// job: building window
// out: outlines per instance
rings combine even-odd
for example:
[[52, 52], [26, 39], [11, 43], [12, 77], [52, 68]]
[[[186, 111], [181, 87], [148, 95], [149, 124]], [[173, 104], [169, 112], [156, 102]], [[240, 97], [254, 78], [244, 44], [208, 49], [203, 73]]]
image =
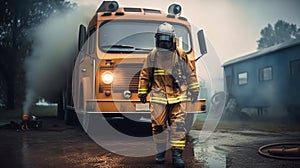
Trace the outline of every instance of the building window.
[[241, 85], [246, 85], [248, 82], [248, 72], [241, 72], [243, 73], [239, 73], [238, 76], [238, 84]]
[[294, 60], [290, 62], [290, 74], [293, 76], [299, 76], [300, 74], [300, 59], [296, 60]]
[[263, 68], [259, 69], [259, 80], [262, 81], [268, 81], [273, 79], [273, 71], [271, 66], [270, 66]]

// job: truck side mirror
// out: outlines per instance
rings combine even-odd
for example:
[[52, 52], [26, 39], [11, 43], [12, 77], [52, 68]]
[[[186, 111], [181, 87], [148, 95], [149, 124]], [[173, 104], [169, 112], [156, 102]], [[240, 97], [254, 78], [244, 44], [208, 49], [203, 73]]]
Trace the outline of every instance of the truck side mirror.
[[207, 54], [207, 49], [205, 39], [203, 30], [199, 30], [197, 33], [198, 41], [200, 49], [201, 54], [202, 55], [198, 57], [195, 61], [196, 61], [201, 58], [204, 54]]
[[84, 50], [83, 49], [83, 47], [87, 39], [87, 31], [85, 26], [81, 24], [79, 28], [78, 44], [78, 51]]

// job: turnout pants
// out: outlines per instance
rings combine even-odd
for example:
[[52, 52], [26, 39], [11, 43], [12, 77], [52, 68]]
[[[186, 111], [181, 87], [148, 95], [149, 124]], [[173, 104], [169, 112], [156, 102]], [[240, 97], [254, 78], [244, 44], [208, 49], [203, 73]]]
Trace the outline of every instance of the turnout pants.
[[153, 103], [152, 102], [150, 106], [152, 125], [152, 131], [154, 142], [157, 144], [167, 144], [169, 140], [171, 145], [172, 149], [179, 149], [183, 150], [185, 146], [186, 140], [185, 118], [186, 117], [185, 108], [185, 103], [166, 104]]

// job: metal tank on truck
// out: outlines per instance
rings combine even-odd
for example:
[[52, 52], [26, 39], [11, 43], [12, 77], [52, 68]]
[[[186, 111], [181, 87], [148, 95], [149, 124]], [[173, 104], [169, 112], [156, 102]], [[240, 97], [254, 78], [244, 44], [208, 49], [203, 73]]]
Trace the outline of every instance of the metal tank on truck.
[[[192, 37], [191, 29], [191, 25], [185, 17], [180, 16], [181, 12], [181, 6], [176, 4], [169, 5], [168, 14], [160, 10], [143, 8], [123, 7], [119, 7], [118, 3], [114, 1], [103, 1], [88, 26], [80, 25], [79, 31], [78, 48], [78, 54], [74, 59], [73, 76], [69, 78], [67, 90], [65, 91], [64, 98], [65, 119], [70, 123], [77, 119], [75, 109], [80, 120], [84, 114], [102, 113], [105, 118], [128, 118], [137, 122], [143, 118], [150, 118], [149, 103], [149, 96], [146, 104], [142, 104], [138, 96], [139, 73], [142, 68], [145, 59], [149, 53], [155, 46], [155, 34], [158, 26], [165, 22], [171, 23], [174, 27], [176, 32], [176, 44], [185, 51], [192, 62], [189, 63], [195, 66], [198, 57], [194, 49], [192, 38], [196, 38], [198, 39], [202, 55], [206, 53], [206, 49], [203, 32], [202, 30], [197, 33], [197, 36]], [[205, 111], [205, 99], [198, 99], [197, 103], [191, 104], [186, 111], [191, 115], [187, 117], [191, 121], [193, 114]], [[189, 121], [186, 127], [191, 127], [193, 122]]]

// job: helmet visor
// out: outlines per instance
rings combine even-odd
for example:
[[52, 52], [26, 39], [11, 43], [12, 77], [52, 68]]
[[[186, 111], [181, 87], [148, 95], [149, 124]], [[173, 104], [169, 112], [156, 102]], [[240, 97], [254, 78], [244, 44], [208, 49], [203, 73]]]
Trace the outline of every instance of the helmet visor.
[[158, 44], [158, 48], [166, 49], [170, 50], [174, 47], [173, 46], [171, 41], [160, 41]]
[[172, 41], [172, 37], [168, 35], [166, 35], [160, 34], [162, 35], [158, 35], [157, 38], [158, 41]]
[[160, 48], [171, 50], [173, 47], [173, 39], [170, 35], [160, 34], [156, 36], [157, 43], [157, 47]]

